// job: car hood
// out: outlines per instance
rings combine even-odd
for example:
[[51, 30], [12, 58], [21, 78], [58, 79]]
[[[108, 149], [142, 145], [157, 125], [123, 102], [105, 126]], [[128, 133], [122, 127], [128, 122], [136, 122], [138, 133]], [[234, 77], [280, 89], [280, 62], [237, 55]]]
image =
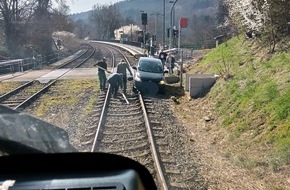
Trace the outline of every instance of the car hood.
[[150, 81], [159, 82], [164, 79], [163, 73], [154, 73], [150, 72], [138, 71], [139, 75], [139, 78], [143, 81]]

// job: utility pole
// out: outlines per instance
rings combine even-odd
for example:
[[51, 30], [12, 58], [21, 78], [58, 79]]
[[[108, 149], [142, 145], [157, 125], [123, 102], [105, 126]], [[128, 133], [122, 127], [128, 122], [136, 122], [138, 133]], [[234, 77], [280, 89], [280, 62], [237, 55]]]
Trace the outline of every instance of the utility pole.
[[146, 25], [143, 25], [144, 29], [143, 30], [143, 41], [144, 47], [145, 49], [146, 41]]
[[132, 32], [133, 21], [132, 17], [129, 17], [130, 21], [130, 40], [133, 41], [133, 37]]
[[[173, 27], [176, 26], [175, 23], [176, 19], [175, 18], [175, 8], [173, 8], [173, 24], [172, 25]], [[174, 0], [170, 0], [169, 3], [174, 3]]]
[[142, 24], [144, 29], [143, 32], [143, 42], [144, 50], [145, 52], [146, 44], [146, 32], [147, 18], [147, 12], [146, 14], [143, 10], [142, 12], [141, 15]]
[[165, 30], [166, 32], [165, 27], [166, 27], [165, 24], [165, 0], [163, 0], [163, 33], [162, 38], [163, 36], [162, 42], [163, 49], [165, 45], [165, 37], [166, 35]]
[[172, 47], [172, 38], [173, 34], [172, 36], [173, 32], [173, 11], [174, 7], [178, 0], [174, 0], [174, 1], [171, 8], [170, 15], [170, 22], [169, 37], [169, 49], [173, 48]]
[[180, 51], [181, 41], [181, 20], [180, 18], [178, 25], [178, 51]]
[[131, 36], [131, 41], [133, 41], [132, 30], [132, 28], [133, 24], [131, 22], [130, 26], [131, 24], [131, 29], [130, 33], [131, 31], [130, 38]]
[[154, 31], [156, 38], [156, 43], [157, 41], [158, 38], [157, 37], [157, 32], [158, 34], [157, 30], [158, 20], [158, 16], [161, 15], [161, 14], [157, 12], [158, 13], [153, 13], [150, 15], [155, 15], [155, 26]]

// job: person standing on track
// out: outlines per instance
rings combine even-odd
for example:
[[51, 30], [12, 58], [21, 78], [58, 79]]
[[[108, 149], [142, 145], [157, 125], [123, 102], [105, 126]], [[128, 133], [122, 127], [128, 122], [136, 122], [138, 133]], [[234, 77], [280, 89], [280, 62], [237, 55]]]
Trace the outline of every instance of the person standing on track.
[[97, 66], [98, 68], [98, 74], [100, 85], [100, 89], [101, 91], [105, 91], [107, 78], [106, 77], [105, 71], [107, 71], [107, 66], [106, 59], [107, 58], [103, 57], [102, 61], [100, 61], [92, 66]]
[[126, 69], [127, 70], [129, 71], [131, 76], [133, 76], [132, 72], [130, 68], [129, 64], [122, 59], [120, 63], [117, 66], [117, 73], [121, 74], [123, 75], [122, 80], [123, 78], [123, 93], [126, 94], [127, 82], [127, 73]]

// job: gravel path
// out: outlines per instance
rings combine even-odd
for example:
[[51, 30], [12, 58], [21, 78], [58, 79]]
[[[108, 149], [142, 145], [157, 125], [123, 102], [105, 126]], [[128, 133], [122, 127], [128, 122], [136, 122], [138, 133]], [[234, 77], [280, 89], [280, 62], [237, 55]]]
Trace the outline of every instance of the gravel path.
[[174, 180], [179, 182], [176, 184], [171, 184], [172, 189], [208, 189], [207, 184], [203, 178], [199, 173], [199, 161], [197, 155], [196, 157], [197, 152], [194, 148], [194, 143], [190, 137], [188, 129], [176, 118], [171, 108], [173, 101], [169, 98], [161, 95], [157, 97], [152, 99], [152, 104], [154, 112], [155, 112], [154, 117], [159, 118], [160, 126], [158, 127], [162, 128], [162, 132], [166, 136], [165, 140], [168, 145], [168, 150], [176, 163], [175, 168], [177, 168], [181, 174], [178, 174], [178, 176], [174, 176]]

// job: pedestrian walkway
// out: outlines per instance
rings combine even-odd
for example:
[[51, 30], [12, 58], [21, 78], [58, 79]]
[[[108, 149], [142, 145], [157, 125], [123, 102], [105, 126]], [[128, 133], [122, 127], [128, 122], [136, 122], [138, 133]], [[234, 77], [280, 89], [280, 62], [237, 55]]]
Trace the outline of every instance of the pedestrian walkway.
[[71, 60], [72, 60], [80, 54], [83, 52], [81, 50], [76, 53], [75, 54], [58, 61], [48, 66], [50, 67], [40, 70], [30, 70], [23, 72], [18, 72], [10, 74], [0, 75], [0, 81], [25, 81], [38, 80], [45, 83], [49, 82], [49, 81], [57, 78], [68, 72], [69, 69], [61, 69], [53, 70], [53, 68], [55, 68]]

